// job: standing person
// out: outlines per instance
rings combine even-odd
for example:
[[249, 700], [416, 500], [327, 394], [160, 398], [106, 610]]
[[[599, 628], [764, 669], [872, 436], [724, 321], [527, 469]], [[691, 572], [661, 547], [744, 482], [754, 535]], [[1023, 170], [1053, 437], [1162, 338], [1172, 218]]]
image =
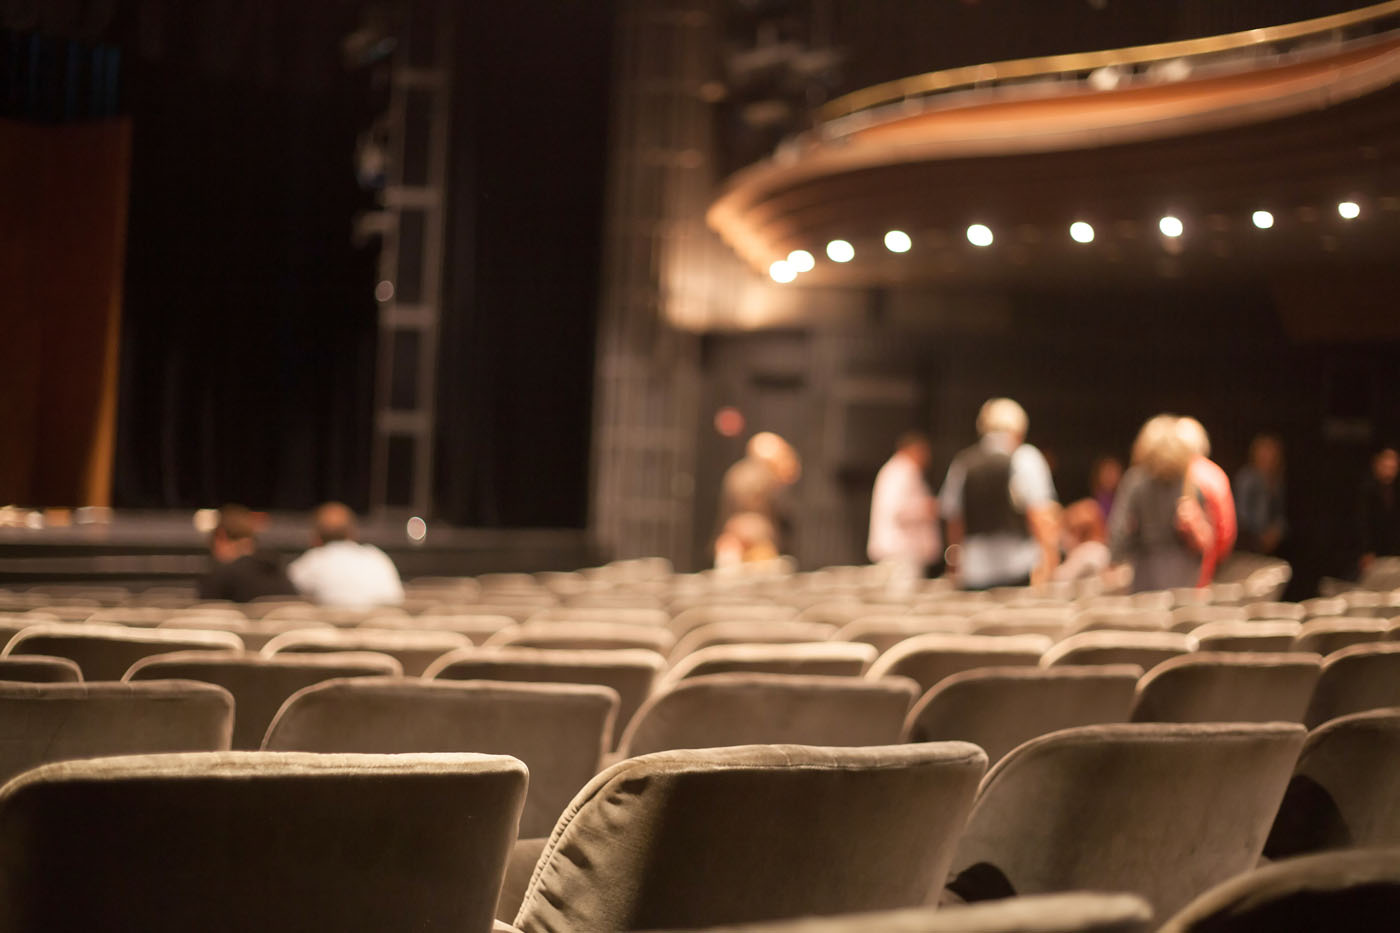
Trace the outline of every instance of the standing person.
[[994, 398], [982, 405], [977, 421], [980, 443], [961, 451], [950, 465], [939, 497], [947, 525], [949, 544], [958, 548], [957, 571], [962, 586], [969, 589], [1022, 585], [1049, 579], [1058, 562], [1058, 502], [1048, 464], [1038, 449], [1024, 442], [1029, 422], [1023, 407], [1009, 398]]
[[747, 444], [745, 457], [731, 466], [724, 475], [722, 482], [720, 508], [717, 523], [717, 538], [725, 533], [731, 520], [738, 516], [751, 513], [766, 519], [772, 527], [772, 547], [779, 553], [790, 543], [792, 523], [782, 491], [797, 481], [801, 473], [801, 461], [793, 447], [779, 435], [769, 432], [760, 432], [752, 437]]
[[1239, 534], [1239, 545], [1242, 550], [1268, 555], [1275, 553], [1287, 530], [1285, 514], [1284, 461], [1282, 445], [1277, 436], [1265, 433], [1256, 436], [1251, 442], [1248, 461], [1235, 475], [1234, 486]]
[[1132, 463], [1124, 475], [1109, 521], [1109, 545], [1114, 563], [1128, 562], [1133, 570], [1132, 588], [1135, 592], [1194, 586], [1198, 583], [1204, 554], [1214, 547], [1213, 535], [1199, 490], [1188, 496], [1187, 472], [1197, 455], [1178, 429], [1176, 416], [1160, 415], [1145, 422], [1133, 446]]
[[1197, 586], [1208, 586], [1218, 569], [1232, 553], [1237, 536], [1236, 506], [1227, 474], [1213, 461], [1209, 459], [1210, 447], [1209, 437], [1202, 424], [1197, 419], [1188, 416], [1176, 419], [1176, 429], [1192, 453], [1183, 494], [1188, 503], [1194, 496], [1193, 490], [1198, 492], [1211, 530], [1212, 544], [1203, 554]]
[[228, 504], [219, 509], [219, 519], [210, 539], [212, 566], [197, 582], [198, 598], [248, 602], [260, 597], [285, 595], [294, 596], [297, 592], [275, 556], [259, 549], [256, 541], [257, 519], [250, 510], [240, 505]]
[[924, 475], [931, 461], [932, 453], [928, 437], [921, 432], [911, 431], [899, 436], [894, 454], [877, 473], [873, 489], [867, 551], [871, 562], [887, 565], [890, 569], [889, 588], [892, 593], [902, 595], [913, 592], [918, 581], [937, 560], [941, 545], [938, 527], [938, 502], [929, 488]]
[[1095, 460], [1090, 472], [1090, 483], [1091, 497], [1098, 506], [1104, 521], [1111, 512], [1114, 499], [1122, 477], [1123, 467], [1119, 459], [1113, 456], [1102, 456]]
[[404, 600], [404, 592], [397, 568], [387, 554], [373, 545], [359, 542], [355, 514], [344, 504], [331, 502], [321, 505], [314, 514], [313, 547], [287, 566], [289, 577], [303, 597], [317, 604], [349, 608], [369, 608], [380, 605], [396, 605]]
[[1378, 556], [1400, 555], [1400, 503], [1397, 499], [1397, 476], [1400, 472], [1400, 455], [1394, 447], [1385, 447], [1375, 455], [1372, 462], [1372, 474], [1363, 486], [1361, 504], [1362, 554], [1360, 568], [1363, 573], [1368, 570]]

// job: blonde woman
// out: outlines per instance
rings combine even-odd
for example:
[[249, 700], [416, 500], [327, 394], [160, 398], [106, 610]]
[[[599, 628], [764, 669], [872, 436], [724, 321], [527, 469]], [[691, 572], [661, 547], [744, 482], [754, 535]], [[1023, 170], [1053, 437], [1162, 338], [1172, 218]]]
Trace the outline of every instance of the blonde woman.
[[1132, 463], [1121, 482], [1109, 521], [1109, 544], [1114, 563], [1128, 562], [1133, 568], [1133, 591], [1145, 591], [1197, 585], [1201, 570], [1203, 552], [1212, 548], [1213, 534], [1205, 516], [1202, 496], [1188, 477], [1188, 469], [1197, 454], [1178, 429], [1178, 417], [1160, 414], [1144, 423], [1133, 446]]

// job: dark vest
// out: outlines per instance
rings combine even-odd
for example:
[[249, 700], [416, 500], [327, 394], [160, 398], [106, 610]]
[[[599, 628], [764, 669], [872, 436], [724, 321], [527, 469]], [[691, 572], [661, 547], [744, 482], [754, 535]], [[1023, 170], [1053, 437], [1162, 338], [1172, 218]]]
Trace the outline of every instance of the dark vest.
[[1002, 534], [1027, 534], [1025, 516], [1014, 504], [1011, 493], [1011, 456], [1001, 451], [988, 449], [979, 444], [965, 450], [958, 455], [965, 468], [965, 476], [962, 499], [965, 528], [967, 536]]

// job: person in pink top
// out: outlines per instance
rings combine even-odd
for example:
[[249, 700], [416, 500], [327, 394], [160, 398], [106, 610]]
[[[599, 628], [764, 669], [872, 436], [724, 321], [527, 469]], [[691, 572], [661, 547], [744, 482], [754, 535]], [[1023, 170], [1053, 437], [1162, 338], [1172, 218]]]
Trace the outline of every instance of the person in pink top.
[[[1198, 491], [1204, 503], [1205, 518], [1209, 525], [1212, 533], [1202, 552], [1201, 571], [1197, 586], [1206, 586], [1211, 582], [1216, 571], [1232, 553], [1237, 536], [1237, 516], [1229, 478], [1225, 471], [1209, 458], [1210, 446], [1209, 437], [1202, 424], [1190, 416], [1178, 418], [1177, 431], [1195, 455], [1187, 471], [1186, 483]], [[1184, 496], [1183, 503], [1195, 504], [1189, 496]], [[1190, 516], [1183, 516], [1180, 523], [1189, 524]]]

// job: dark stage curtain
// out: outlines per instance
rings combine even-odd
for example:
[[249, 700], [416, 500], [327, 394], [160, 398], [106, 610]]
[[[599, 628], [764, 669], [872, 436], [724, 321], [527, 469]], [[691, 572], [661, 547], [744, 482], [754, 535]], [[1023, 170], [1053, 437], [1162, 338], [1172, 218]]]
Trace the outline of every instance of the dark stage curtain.
[[167, 60], [128, 63], [124, 102], [135, 124], [114, 500], [124, 507], [190, 507], [237, 500], [261, 508], [304, 508], [331, 497], [361, 507], [366, 503], [375, 342], [375, 251], [351, 246], [352, 220], [368, 204], [355, 183], [352, 158], [356, 134], [369, 121], [366, 79], [345, 72], [321, 86], [277, 86], [222, 76]]

